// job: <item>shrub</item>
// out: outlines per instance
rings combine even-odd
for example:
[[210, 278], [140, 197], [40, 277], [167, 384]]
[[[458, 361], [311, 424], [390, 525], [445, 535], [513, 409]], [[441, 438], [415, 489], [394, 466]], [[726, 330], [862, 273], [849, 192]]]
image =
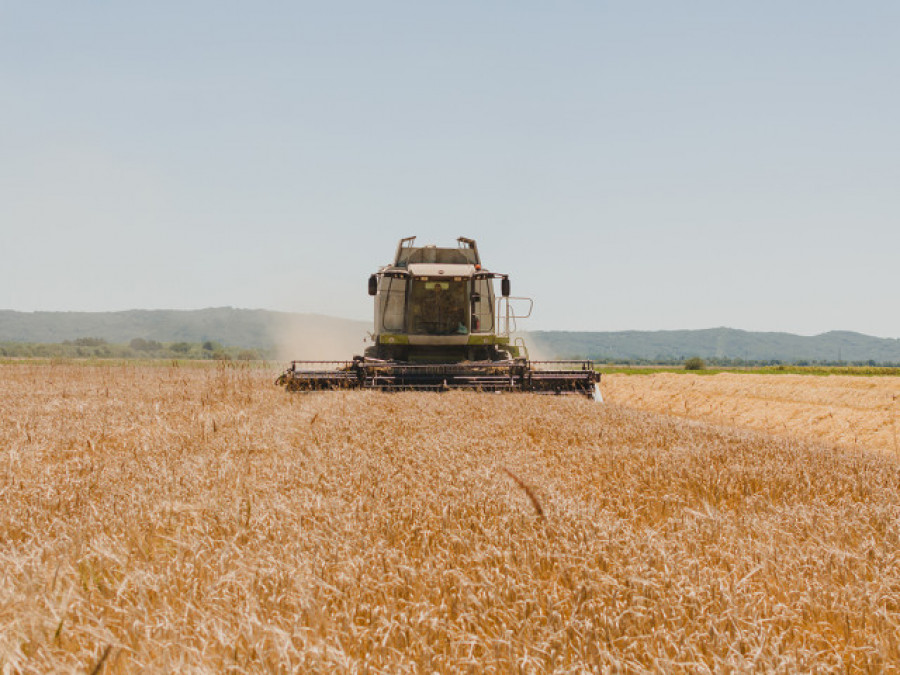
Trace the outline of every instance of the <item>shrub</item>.
[[698, 357], [691, 357], [684, 362], [684, 366], [685, 370], [702, 370], [706, 369], [706, 364], [702, 358]]

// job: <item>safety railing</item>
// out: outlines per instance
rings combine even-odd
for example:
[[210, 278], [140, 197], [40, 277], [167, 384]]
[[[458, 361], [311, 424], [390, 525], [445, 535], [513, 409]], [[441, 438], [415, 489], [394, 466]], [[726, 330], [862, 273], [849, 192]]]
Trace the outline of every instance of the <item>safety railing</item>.
[[[497, 335], [508, 336], [512, 333], [517, 332], [517, 319], [530, 318], [533, 308], [533, 299], [528, 297], [510, 296], [505, 297], [501, 296], [498, 300], [497, 305], [497, 316], [495, 324], [497, 327]], [[510, 301], [523, 302], [527, 302], [528, 306], [527, 311], [523, 312], [519, 311]]]

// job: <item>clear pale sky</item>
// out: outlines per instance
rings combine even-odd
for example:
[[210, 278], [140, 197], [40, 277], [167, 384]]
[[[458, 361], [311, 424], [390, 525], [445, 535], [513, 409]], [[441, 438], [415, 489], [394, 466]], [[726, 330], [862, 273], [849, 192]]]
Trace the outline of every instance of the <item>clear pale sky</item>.
[[514, 294], [534, 297], [535, 313], [522, 329], [605, 330], [727, 327], [808, 334], [841, 329], [900, 338], [900, 2], [414, 2], [0, 2], [0, 310], [103, 310], [236, 306], [370, 318], [367, 275], [389, 260], [402, 235], [441, 244], [462, 235], [477, 238], [486, 267], [511, 274]]

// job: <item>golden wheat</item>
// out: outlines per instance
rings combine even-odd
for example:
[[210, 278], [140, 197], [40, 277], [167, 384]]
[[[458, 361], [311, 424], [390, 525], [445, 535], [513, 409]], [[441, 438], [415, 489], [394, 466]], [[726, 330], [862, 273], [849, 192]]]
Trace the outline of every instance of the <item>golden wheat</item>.
[[41, 672], [104, 669], [110, 672], [524, 672], [892, 669], [900, 660], [900, 468], [895, 458], [703, 424], [572, 398], [523, 395], [334, 393], [290, 395], [273, 387], [271, 374], [256, 370], [128, 367], [3, 366], [0, 374], [0, 672]]

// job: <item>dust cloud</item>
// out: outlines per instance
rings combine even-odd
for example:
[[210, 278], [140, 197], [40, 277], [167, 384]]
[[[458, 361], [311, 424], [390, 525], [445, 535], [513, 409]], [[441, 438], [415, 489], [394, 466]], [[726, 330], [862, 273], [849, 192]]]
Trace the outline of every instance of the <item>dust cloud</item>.
[[365, 341], [372, 328], [370, 323], [317, 315], [307, 315], [294, 314], [284, 316], [282, 320], [272, 327], [272, 341], [275, 345], [276, 355], [279, 360], [349, 360], [355, 355], [361, 355], [370, 342]]
[[512, 338], [522, 338], [526, 346], [529, 360], [536, 361], [550, 360], [559, 358], [558, 354], [536, 336], [526, 333], [516, 333]]

